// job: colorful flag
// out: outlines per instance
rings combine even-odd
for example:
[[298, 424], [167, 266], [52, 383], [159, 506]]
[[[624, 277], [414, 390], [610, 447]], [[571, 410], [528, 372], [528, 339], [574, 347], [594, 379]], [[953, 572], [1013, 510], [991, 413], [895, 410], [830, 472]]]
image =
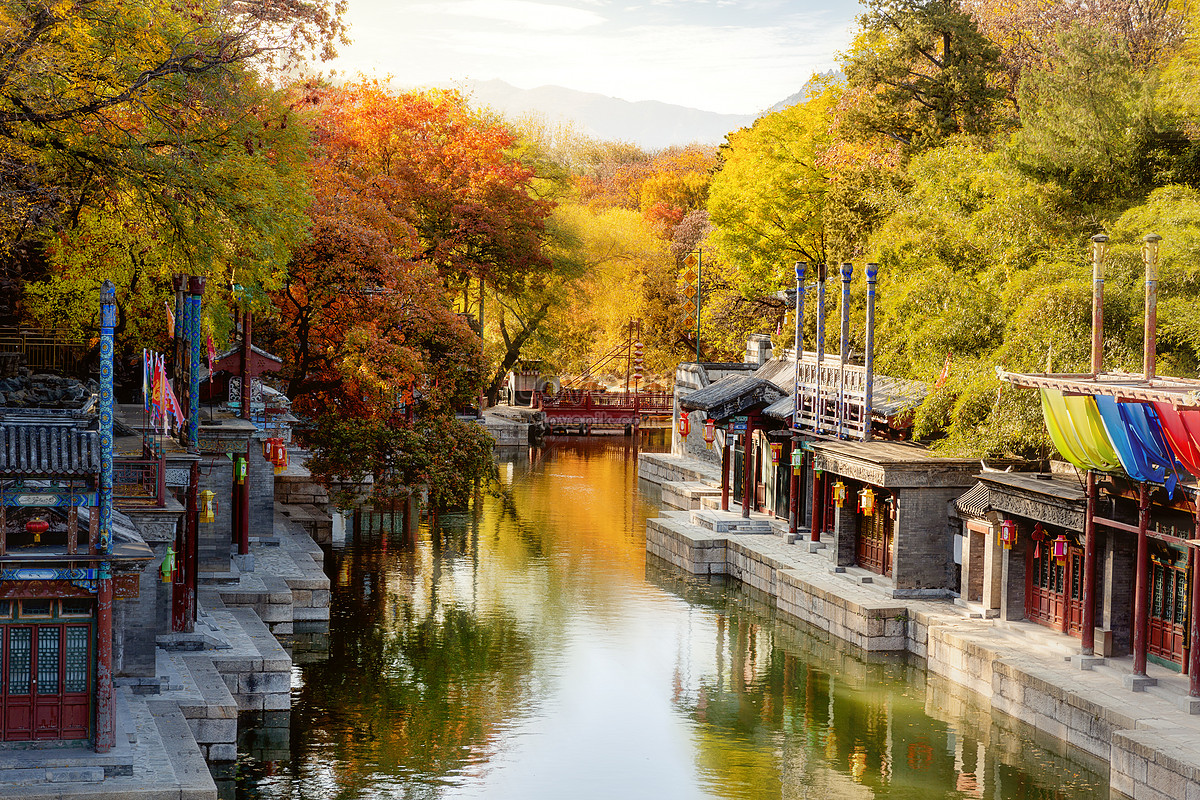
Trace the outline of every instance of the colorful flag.
[[168, 302], [164, 300], [164, 305], [167, 314], [168, 332], [168, 338], [173, 339], [175, 334], [175, 316]]
[[208, 360], [208, 365], [210, 377], [214, 370], [214, 365], [216, 358], [216, 353], [215, 348], [211, 334], [209, 331], [206, 335], [207, 354]]
[[948, 352], [946, 358], [943, 368], [934, 385], [935, 390], [943, 387], [949, 379], [951, 366], [951, 353]]

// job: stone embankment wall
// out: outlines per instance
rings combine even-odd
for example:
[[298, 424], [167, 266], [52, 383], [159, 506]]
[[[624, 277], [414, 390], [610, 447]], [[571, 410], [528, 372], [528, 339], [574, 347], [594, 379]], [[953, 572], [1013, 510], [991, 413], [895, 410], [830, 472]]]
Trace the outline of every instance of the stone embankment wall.
[[[675, 568], [694, 575], [730, 575], [770, 599], [778, 611], [872, 654], [907, 651], [925, 660], [926, 670], [970, 691], [989, 706], [1092, 755], [1110, 761], [1110, 784], [1115, 791], [1138, 800], [1200, 800], [1200, 729], [1169, 693], [1135, 694], [1121, 688], [1121, 673], [1103, 665], [1080, 668], [1066, 666], [1070, 643], [1063, 641], [1061, 652], [1050, 652], [991, 620], [972, 618], [963, 607], [944, 601], [890, 598], [877, 588], [857, 585], [852, 575], [836, 573], [834, 564], [771, 535], [722, 533], [692, 523], [688, 510], [664, 510], [659, 518], [647, 521], [646, 551]], [[661, 486], [662, 498], [690, 496], [689, 489], [669, 485], [713, 481], [703, 467], [670, 455], [643, 455], [639, 461], [639, 478]], [[872, 580], [861, 575], [860, 584]]]

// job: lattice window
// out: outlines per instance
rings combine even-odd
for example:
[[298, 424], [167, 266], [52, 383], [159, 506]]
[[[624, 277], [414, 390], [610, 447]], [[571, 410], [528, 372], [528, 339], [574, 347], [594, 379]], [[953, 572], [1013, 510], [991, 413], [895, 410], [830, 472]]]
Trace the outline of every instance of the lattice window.
[[8, 656], [8, 674], [7, 679], [9, 695], [26, 695], [30, 693], [31, 682], [32, 632], [32, 627], [10, 627], [9, 631]]
[[59, 693], [59, 656], [61, 636], [61, 631], [59, 627], [41, 626], [38, 630], [37, 673], [38, 695], [53, 695]]
[[88, 626], [68, 626], [66, 630], [64, 691], [68, 693], [81, 693], [87, 691], [90, 668], [89, 655], [90, 630]]

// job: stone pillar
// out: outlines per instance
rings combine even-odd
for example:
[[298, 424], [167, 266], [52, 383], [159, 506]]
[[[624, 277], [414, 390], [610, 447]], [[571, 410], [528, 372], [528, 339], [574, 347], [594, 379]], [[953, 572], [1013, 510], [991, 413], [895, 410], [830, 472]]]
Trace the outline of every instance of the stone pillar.
[[213, 522], [198, 524], [198, 572], [203, 573], [228, 573], [231, 569], [230, 531], [234, 509], [233, 494], [233, 463], [223, 454], [206, 454], [202, 457], [198, 487], [200, 491], [208, 490], [214, 492], [216, 500], [216, 512]]
[[1017, 539], [1011, 550], [1003, 551], [1002, 560], [1002, 601], [1000, 617], [1006, 621], [1020, 620], [1025, 618], [1024, 610], [1026, 581], [1026, 555], [1029, 545], [1029, 532], [1027, 528], [1017, 535]]
[[249, 474], [247, 480], [249, 495], [249, 533], [251, 537], [272, 535], [274, 528], [275, 498], [275, 482], [274, 465], [264, 457], [261, 438], [251, 439], [249, 446]]
[[947, 504], [963, 492], [960, 488], [914, 488], [895, 491], [895, 502], [893, 578], [896, 589], [948, 589], [953, 561], [952, 541]]
[[1133, 567], [1134, 553], [1132, 537], [1109, 529], [1104, 532], [1102, 548], [1103, 591], [1102, 596], [1102, 627], [1110, 631], [1112, 635], [1112, 655], [1121, 656], [1131, 653], [1131, 613], [1133, 601]]
[[[839, 509], [835, 504], [833, 528], [832, 532], [833, 540], [830, 555], [836, 566], [852, 566], [856, 564], [857, 511], [854, 499], [854, 493], [848, 490], [848, 496], [843, 506]], [[826, 473], [826, 479], [833, 477]], [[829, 543], [828, 535], [824, 541]]]
[[1002, 605], [1003, 589], [1003, 570], [1004, 552], [998, 541], [998, 532], [995, 525], [989, 524], [989, 528], [984, 537], [983, 554], [983, 564], [984, 576], [982, 602], [985, 612], [994, 611], [998, 613]]

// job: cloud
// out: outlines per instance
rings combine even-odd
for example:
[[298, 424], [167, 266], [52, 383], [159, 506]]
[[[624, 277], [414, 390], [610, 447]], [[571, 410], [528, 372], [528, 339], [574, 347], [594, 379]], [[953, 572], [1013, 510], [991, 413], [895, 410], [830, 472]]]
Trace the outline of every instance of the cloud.
[[562, 5], [532, 2], [528, 0], [459, 0], [452, 2], [420, 5], [413, 7], [413, 11], [442, 14], [457, 17], [486, 21], [507, 23], [515, 27], [535, 31], [575, 31], [602, 24], [606, 21], [604, 16], [592, 11]]

